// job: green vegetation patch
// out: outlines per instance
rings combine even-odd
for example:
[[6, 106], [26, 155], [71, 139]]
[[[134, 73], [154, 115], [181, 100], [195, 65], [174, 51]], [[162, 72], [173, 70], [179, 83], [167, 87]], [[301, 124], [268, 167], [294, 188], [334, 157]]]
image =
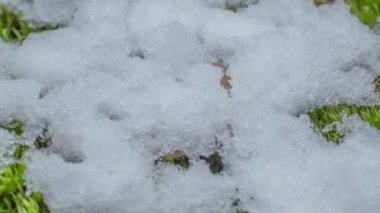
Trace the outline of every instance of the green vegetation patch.
[[353, 15], [357, 16], [362, 23], [372, 28], [377, 24], [377, 19], [380, 15], [380, 0], [345, 0], [346, 3], [350, 5], [350, 11]]
[[23, 157], [25, 152], [31, 148], [28, 145], [24, 144], [18, 144], [17, 143], [16, 148], [13, 155], [14, 159], [19, 160], [21, 160]]
[[7, 166], [0, 171], [0, 213], [50, 213], [44, 201], [42, 194], [38, 192], [34, 192], [29, 195], [25, 193], [26, 189], [24, 177], [24, 173], [27, 166], [23, 163], [14, 163]]
[[155, 160], [155, 164], [158, 164], [158, 162], [163, 162], [163, 163], [175, 165], [185, 169], [188, 169], [190, 166], [190, 162], [189, 158], [186, 154], [186, 153], [180, 150], [174, 150], [174, 151], [167, 153], [160, 157], [158, 158], [160, 159]]
[[19, 12], [13, 12], [9, 10], [3, 5], [0, 4], [0, 38], [4, 40], [6, 42], [11, 42], [22, 43], [27, 37], [30, 33], [35, 33], [44, 31], [57, 29], [57, 26], [52, 26], [48, 25], [36, 28], [32, 28], [22, 17], [22, 14]]
[[[52, 138], [47, 136], [47, 130], [45, 127], [41, 135], [37, 136], [33, 144], [35, 146], [32, 148], [41, 149], [45, 149], [49, 148], [52, 144]], [[29, 145], [18, 143], [16, 146], [16, 148], [13, 154], [14, 159], [19, 160], [21, 160], [23, 157], [25, 152], [31, 148]]]
[[357, 115], [361, 119], [377, 129], [380, 130], [380, 105], [373, 105], [369, 106], [352, 104], [337, 104], [339, 105], [325, 106], [316, 108], [308, 113], [310, 120], [315, 131], [321, 133], [323, 137], [327, 140], [337, 144], [341, 143], [345, 135], [345, 131], [340, 129], [339, 126], [342, 122], [344, 116], [351, 117], [349, 116]]
[[[6, 167], [0, 167], [0, 213], [48, 213], [50, 212], [47, 206], [44, 201], [43, 195], [39, 192], [33, 192], [29, 195], [26, 193], [27, 189], [24, 177], [26, 167], [25, 163], [21, 162], [17, 162], [4, 166]], [[16, 120], [12, 120], [11, 122], [0, 125], [0, 128], [7, 130], [17, 136], [21, 138], [24, 132], [24, 124], [20, 121]], [[29, 149], [29, 146], [24, 144], [17, 144], [15, 150], [12, 157], [16, 160], [21, 160], [25, 152]]]
[[23, 131], [24, 126], [22, 122], [18, 120], [12, 120], [11, 122], [3, 124], [0, 124], [0, 128], [7, 130], [11, 133], [13, 133], [18, 136], [21, 136], [23, 134], [24, 130]]

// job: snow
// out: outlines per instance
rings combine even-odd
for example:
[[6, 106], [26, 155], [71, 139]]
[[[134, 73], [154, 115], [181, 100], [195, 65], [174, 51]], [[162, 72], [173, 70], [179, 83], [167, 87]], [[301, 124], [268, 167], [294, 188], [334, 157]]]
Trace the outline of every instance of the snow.
[[[235, 13], [223, 9], [224, 1], [200, 0], [111, 0], [106, 2], [85, 0], [57, 0], [19, 1], [1, 0], [14, 8], [23, 9], [26, 18], [43, 23], [62, 23], [62, 28], [29, 36], [22, 46], [0, 42], [0, 121], [16, 118], [26, 122], [25, 139], [29, 144], [47, 122], [53, 145], [50, 150], [34, 150], [27, 153], [28, 177], [29, 185], [43, 193], [52, 212], [237, 212], [236, 208], [259, 213], [373, 213], [379, 211], [380, 183], [380, 155], [379, 132], [356, 118], [349, 122], [355, 127], [339, 147], [325, 142], [320, 135], [312, 130], [308, 117], [302, 114], [316, 106], [341, 102], [366, 103], [379, 103], [378, 97], [373, 92], [372, 80], [379, 74], [380, 41], [378, 36], [364, 26], [348, 12], [348, 7], [341, 1], [317, 8], [308, 0], [263, 0]], [[181, 170], [172, 166], [154, 166], [154, 161], [159, 155], [174, 149], [183, 150], [192, 158], [190, 170]], [[211, 174], [206, 163], [197, 157], [213, 153], [215, 137], [224, 142], [220, 152], [226, 165], [225, 171], [218, 175]], [[231, 99], [220, 84], [222, 70], [210, 64], [222, 58], [229, 65], [228, 72], [232, 79]], [[11, 136], [0, 130], [1, 145]], [[240, 199], [240, 207], [230, 207], [234, 199]]]

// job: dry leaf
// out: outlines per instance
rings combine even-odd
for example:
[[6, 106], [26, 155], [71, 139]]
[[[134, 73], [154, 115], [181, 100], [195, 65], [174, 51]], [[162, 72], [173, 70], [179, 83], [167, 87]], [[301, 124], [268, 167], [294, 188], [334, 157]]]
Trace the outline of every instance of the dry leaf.
[[229, 76], [225, 73], [224, 74], [222, 77], [220, 81], [220, 85], [223, 86], [224, 89], [228, 90], [232, 89], [232, 85], [230, 83], [231, 77]]
[[217, 62], [211, 63], [213, 66], [223, 69], [221, 70], [223, 74], [223, 75], [220, 81], [220, 85], [226, 90], [227, 90], [228, 94], [229, 97], [233, 97], [232, 96], [231, 92], [232, 86], [230, 83], [231, 78], [227, 73], [229, 66], [229, 64], [224, 62], [222, 59], [219, 59]]

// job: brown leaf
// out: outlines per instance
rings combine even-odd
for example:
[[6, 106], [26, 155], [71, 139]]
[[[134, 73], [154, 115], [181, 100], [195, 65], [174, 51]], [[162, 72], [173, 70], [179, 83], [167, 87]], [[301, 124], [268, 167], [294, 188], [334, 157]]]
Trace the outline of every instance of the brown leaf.
[[231, 77], [229, 76], [225, 73], [224, 74], [222, 77], [220, 81], [220, 85], [223, 86], [224, 89], [228, 90], [232, 89], [232, 85], [230, 83]]

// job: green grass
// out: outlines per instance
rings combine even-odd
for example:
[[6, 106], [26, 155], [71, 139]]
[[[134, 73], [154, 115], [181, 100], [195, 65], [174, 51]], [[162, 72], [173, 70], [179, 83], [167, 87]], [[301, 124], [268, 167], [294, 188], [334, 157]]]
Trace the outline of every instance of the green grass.
[[[13, 157], [17, 160], [21, 160], [23, 157], [25, 152], [29, 150], [31, 147], [28, 145], [19, 143], [18, 145], [17, 143], [15, 150], [13, 154]], [[39, 136], [38, 136], [34, 142], [33, 144], [36, 149], [45, 149], [51, 146], [51, 138], [46, 138]]]
[[[22, 121], [17, 120], [13, 120], [7, 123], [0, 124], [0, 129], [4, 129], [13, 134], [21, 138], [21, 137], [24, 132], [24, 125]], [[52, 142], [50, 137], [46, 137], [43, 132], [42, 136], [37, 136], [33, 144], [36, 149], [44, 149], [48, 148], [51, 144]], [[31, 148], [31, 147], [25, 144], [19, 143], [18, 143], [13, 154], [13, 157], [17, 160], [21, 160], [25, 152]]]
[[3, 41], [8, 42], [22, 43], [28, 36], [31, 33], [36, 33], [48, 30], [52, 30], [57, 29], [57, 26], [52, 26], [48, 25], [36, 28], [32, 28], [22, 17], [22, 14], [19, 12], [13, 12], [9, 10], [3, 5], [0, 4], [0, 37]]
[[48, 213], [49, 211], [45, 203], [44, 202], [42, 194], [38, 192], [33, 192], [29, 195], [25, 194], [26, 189], [24, 175], [27, 166], [23, 163], [14, 163], [7, 166], [0, 171], [0, 213]]
[[0, 128], [4, 129], [10, 132], [10, 133], [14, 133], [15, 135], [20, 136], [24, 133], [23, 127], [24, 129], [23, 124], [21, 121], [17, 120], [12, 120], [11, 122], [3, 124], [0, 124]]
[[24, 144], [17, 144], [15, 150], [13, 154], [14, 159], [19, 160], [21, 160], [23, 157], [25, 152], [31, 148], [28, 145]]
[[350, 116], [356, 115], [362, 120], [380, 131], [380, 105], [371, 105], [371, 106], [351, 104], [337, 104], [339, 105], [325, 106], [316, 108], [308, 113], [310, 120], [315, 131], [321, 133], [324, 138], [328, 141], [338, 144], [342, 142], [346, 132], [339, 129], [339, 125], [342, 124], [343, 116], [352, 117]]
[[[315, 131], [319, 132], [326, 140], [338, 144], [342, 142], [344, 138], [345, 134], [348, 130], [343, 130], [338, 127], [342, 124], [343, 115], [348, 117], [356, 115], [364, 121], [368, 123], [372, 126], [379, 130], [380, 130], [380, 105], [365, 106], [361, 105], [351, 104], [340, 104], [336, 105], [317, 107], [308, 113], [310, 120]], [[377, 76], [373, 82], [374, 88], [374, 92], [380, 93], [380, 76]]]

